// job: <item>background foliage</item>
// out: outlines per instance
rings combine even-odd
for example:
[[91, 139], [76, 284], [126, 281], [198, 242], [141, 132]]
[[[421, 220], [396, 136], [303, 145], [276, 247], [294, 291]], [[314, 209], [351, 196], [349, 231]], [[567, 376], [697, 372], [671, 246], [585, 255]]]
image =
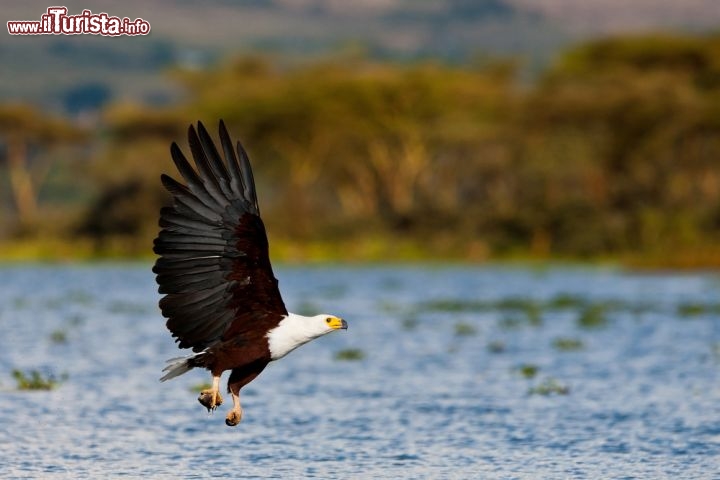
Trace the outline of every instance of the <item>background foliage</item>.
[[[567, 51], [533, 83], [519, 82], [515, 62], [496, 60], [461, 66], [434, 61], [382, 62], [355, 53], [307, 64], [291, 64], [268, 57], [241, 57], [206, 70], [174, 70], [167, 75], [183, 92], [183, 101], [167, 107], [150, 107], [118, 102], [105, 107], [90, 125], [49, 117], [31, 108], [9, 104], [0, 107], [0, 179], [5, 207], [1, 235], [7, 252], [36, 256], [149, 255], [160, 206], [169, 200], [160, 187], [159, 173], [175, 171], [168, 154], [168, 143], [175, 140], [187, 151], [184, 132], [190, 122], [200, 118], [213, 133], [219, 118], [225, 119], [233, 136], [241, 138], [253, 160], [262, 208], [275, 254], [288, 259], [302, 257], [356, 259], [417, 257], [481, 259], [514, 256], [581, 258], [609, 257], [666, 264], [703, 265], [720, 264], [720, 36], [623, 36], [588, 43]], [[23, 207], [23, 195], [35, 207]], [[23, 194], [23, 182], [32, 187]]]

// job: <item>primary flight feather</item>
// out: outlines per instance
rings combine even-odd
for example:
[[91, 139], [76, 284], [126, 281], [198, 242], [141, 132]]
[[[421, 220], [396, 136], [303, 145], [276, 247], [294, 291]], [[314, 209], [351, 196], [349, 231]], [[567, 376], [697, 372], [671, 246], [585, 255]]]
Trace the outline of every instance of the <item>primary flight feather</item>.
[[221, 373], [231, 370], [227, 388], [233, 400], [233, 409], [227, 414], [226, 425], [233, 426], [240, 422], [242, 414], [239, 398], [240, 389], [259, 375], [269, 362], [280, 359], [300, 345], [333, 331], [347, 328], [346, 322], [337, 316], [323, 314], [310, 317], [289, 313], [285, 307], [270, 263], [266, 231], [259, 210], [253, 175], [247, 154], [239, 142], [234, 149], [223, 121], [218, 126], [222, 156], [202, 123], [188, 129], [188, 140], [195, 168], [190, 164], [175, 142], [170, 147], [171, 156], [185, 184], [163, 174], [160, 181], [173, 197], [173, 206], [161, 209], [159, 223], [161, 230], [154, 243], [154, 250], [159, 256], [153, 268], [162, 298], [159, 304], [168, 327], [180, 348], [192, 348], [193, 355], [169, 360], [162, 381], [176, 377], [196, 367], [208, 368], [213, 378], [212, 387], [202, 391], [198, 399], [209, 411], [223, 404], [219, 389]]

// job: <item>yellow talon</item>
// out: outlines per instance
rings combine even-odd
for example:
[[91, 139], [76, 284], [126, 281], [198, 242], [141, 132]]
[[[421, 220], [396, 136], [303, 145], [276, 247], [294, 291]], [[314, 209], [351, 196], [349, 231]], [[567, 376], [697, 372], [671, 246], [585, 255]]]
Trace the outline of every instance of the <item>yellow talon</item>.
[[201, 390], [198, 400], [201, 404], [207, 408], [208, 412], [213, 411], [224, 402], [218, 390], [208, 389], [202, 391]]

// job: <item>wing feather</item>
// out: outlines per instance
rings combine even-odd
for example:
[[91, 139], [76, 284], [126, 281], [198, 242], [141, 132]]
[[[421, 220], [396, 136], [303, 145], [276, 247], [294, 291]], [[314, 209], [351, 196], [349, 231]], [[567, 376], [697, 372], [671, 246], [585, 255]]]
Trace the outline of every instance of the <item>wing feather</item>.
[[222, 226], [219, 222], [197, 221], [189, 218], [180, 214], [173, 207], [162, 207], [159, 224], [163, 228], [172, 226], [179, 227], [183, 227], [200, 231], [223, 230]]
[[259, 210], [253, 174], [247, 153], [240, 142], [237, 142], [237, 150], [240, 161], [240, 171], [242, 176], [244, 188], [243, 196], [254, 208], [254, 213], [259, 216]]
[[198, 173], [207, 192], [222, 206], [226, 205], [228, 199], [221, 190], [218, 180], [213, 172], [205, 152], [202, 148], [196, 131], [194, 127], [190, 126], [188, 130], [188, 142], [190, 147], [194, 162], [198, 170]]
[[181, 347], [200, 351], [221, 341], [251, 341], [252, 331], [261, 337], [287, 313], [269, 259], [266, 231], [260, 216], [252, 171], [247, 154], [238, 141], [236, 155], [225, 125], [221, 120], [219, 130], [224, 161], [203, 124], [188, 129], [188, 140], [195, 168], [188, 161], [175, 142], [170, 146], [171, 156], [185, 185], [166, 175], [161, 175], [161, 182], [174, 198], [173, 206], [161, 209], [159, 223], [161, 230], [154, 242], [154, 250], [159, 256], [153, 268], [162, 298], [159, 304], [167, 326]]
[[177, 144], [174, 141], [171, 145], [171, 156], [178, 170], [187, 183], [187, 187], [194, 194], [208, 207], [213, 208], [220, 209], [221, 205], [206, 191], [202, 180], [195, 171], [185, 157]]
[[185, 257], [178, 259], [159, 258], [154, 267], [153, 272], [159, 275], [169, 274], [174, 276], [185, 275], [191, 275], [195, 270], [216, 269], [225, 272], [229, 269], [230, 260], [216, 256], [214, 257], [203, 257], [189, 258]]
[[244, 198], [245, 185], [239, 167], [238, 160], [233, 149], [232, 140], [231, 140], [225, 125], [221, 120], [219, 130], [221, 143], [226, 160], [228, 164], [228, 168], [230, 179], [230, 185], [233, 195], [237, 198]]
[[204, 235], [200, 232], [195, 231], [191, 233], [185, 232], [177, 232], [171, 229], [165, 229], [156, 240], [156, 243], [162, 243], [167, 246], [175, 245], [181, 248], [186, 248], [187, 245], [201, 244], [202, 245], [211, 245], [225, 247], [228, 242], [221, 237], [222, 236], [215, 233], [211, 233], [208, 235]]
[[221, 216], [213, 210], [203, 205], [202, 203], [188, 197], [176, 196], [175, 199], [175, 208], [177, 212], [182, 214], [191, 219], [202, 222], [218, 222], [222, 220]]
[[217, 181], [219, 186], [226, 198], [231, 198], [233, 194], [229, 183], [230, 175], [222, 160], [210, 136], [202, 123], [199, 123], [197, 131], [202, 149], [208, 159], [208, 163]]
[[176, 294], [189, 293], [195, 291], [200, 288], [211, 288], [222, 284], [226, 281], [221, 274], [214, 274], [207, 272], [203, 272], [191, 275], [184, 275], [165, 279], [163, 283], [159, 288], [159, 293], [168, 294]]

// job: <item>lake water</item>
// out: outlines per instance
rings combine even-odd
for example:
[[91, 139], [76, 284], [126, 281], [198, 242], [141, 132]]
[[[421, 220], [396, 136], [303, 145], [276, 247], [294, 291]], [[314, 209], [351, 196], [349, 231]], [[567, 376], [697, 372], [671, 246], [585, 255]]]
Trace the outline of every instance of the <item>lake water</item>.
[[[211, 415], [197, 402], [194, 387], [209, 380], [207, 372], [196, 370], [167, 383], [158, 383], [165, 359], [181, 354], [165, 329], [150, 265], [1, 266], [0, 270], [0, 477], [9, 478], [438, 478], [720, 478], [720, 277], [709, 274], [635, 274], [613, 269], [418, 266], [277, 268], [287, 307], [299, 313], [314, 311], [337, 314], [349, 321], [349, 329], [314, 341], [274, 364], [243, 390], [244, 421], [236, 428], [224, 426], [229, 400]], [[53, 391], [19, 391], [12, 370], [53, 375], [63, 382]]]

